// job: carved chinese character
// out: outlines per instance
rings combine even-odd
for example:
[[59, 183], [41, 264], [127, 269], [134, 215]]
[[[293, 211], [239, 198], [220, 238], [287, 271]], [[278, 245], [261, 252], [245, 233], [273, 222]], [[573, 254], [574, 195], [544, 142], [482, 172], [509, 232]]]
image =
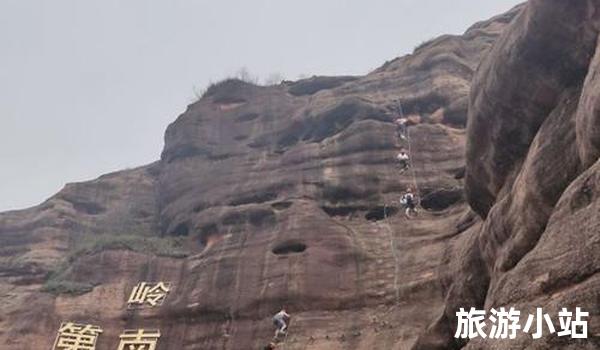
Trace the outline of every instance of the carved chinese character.
[[120, 336], [120, 341], [119, 345], [118, 350], [155, 350], [157, 346], [158, 340], [160, 337], [160, 330], [152, 330], [148, 331], [143, 329], [139, 329], [137, 330], [125, 330]]
[[170, 290], [170, 283], [158, 282], [159, 283], [140, 282], [135, 286], [130, 295], [128, 302], [128, 307], [133, 308], [147, 306], [154, 307], [162, 304]]
[[90, 325], [77, 324], [70, 322], [63, 322], [58, 332], [58, 334], [54, 344], [53, 350], [94, 350], [96, 345], [96, 341], [99, 335], [103, 331], [98, 326]]

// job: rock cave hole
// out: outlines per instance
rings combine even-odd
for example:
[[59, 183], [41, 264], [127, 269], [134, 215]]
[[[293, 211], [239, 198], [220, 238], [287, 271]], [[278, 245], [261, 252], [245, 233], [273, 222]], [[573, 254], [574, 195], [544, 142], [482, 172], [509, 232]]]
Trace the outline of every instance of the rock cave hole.
[[277, 210], [284, 210], [289, 208], [294, 204], [290, 201], [281, 201], [279, 202], [278, 202], [271, 204], [271, 207]]
[[446, 209], [459, 202], [463, 199], [463, 192], [462, 188], [453, 188], [449, 189], [443, 189], [432, 191], [422, 197], [420, 204], [425, 210], [440, 211]]
[[304, 252], [307, 248], [305, 244], [298, 241], [289, 241], [281, 243], [274, 248], [273, 248], [272, 252], [276, 255], [285, 255]]

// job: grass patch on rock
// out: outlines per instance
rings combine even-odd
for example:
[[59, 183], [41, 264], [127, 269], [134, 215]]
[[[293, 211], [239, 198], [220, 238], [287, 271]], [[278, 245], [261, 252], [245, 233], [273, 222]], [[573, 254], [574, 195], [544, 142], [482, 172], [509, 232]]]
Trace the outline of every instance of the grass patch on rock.
[[140, 253], [166, 257], [179, 258], [187, 257], [190, 253], [185, 247], [185, 242], [183, 237], [152, 237], [129, 234], [86, 234], [74, 237], [71, 244], [71, 252], [50, 272], [46, 281], [42, 287], [42, 291], [54, 294], [80, 295], [91, 291], [96, 286], [92, 283], [82, 282], [73, 280], [71, 274], [71, 267], [78, 258], [88, 255], [92, 255], [109, 250], [126, 250]]
[[90, 292], [94, 287], [94, 285], [87, 283], [83, 283], [66, 280], [54, 279], [50, 279], [43, 285], [42, 290], [44, 292], [51, 293], [56, 295], [61, 294], [77, 295], [81, 295]]
[[68, 257], [68, 261], [73, 261], [77, 258], [84, 255], [90, 255], [109, 250], [127, 250], [141, 253], [167, 257], [180, 258], [188, 257], [189, 253], [184, 247], [185, 242], [182, 238], [174, 237], [146, 237], [137, 235], [125, 234], [114, 235], [104, 234], [99, 235], [86, 235], [79, 238], [74, 243], [74, 248]]

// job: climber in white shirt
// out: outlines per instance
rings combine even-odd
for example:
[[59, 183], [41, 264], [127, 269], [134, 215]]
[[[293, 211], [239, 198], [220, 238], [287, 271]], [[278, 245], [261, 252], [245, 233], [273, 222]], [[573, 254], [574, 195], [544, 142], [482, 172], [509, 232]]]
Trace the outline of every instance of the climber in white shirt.
[[275, 334], [275, 338], [276, 338], [281, 334], [286, 334], [287, 329], [287, 325], [286, 320], [289, 320], [291, 316], [287, 313], [286, 312], [284, 308], [282, 308], [278, 313], [274, 315], [272, 319], [274, 324], [277, 328]]
[[396, 158], [400, 165], [401, 169], [402, 172], [408, 169], [410, 165], [410, 158], [408, 154], [403, 150], [401, 150], [401, 151], [396, 157]]

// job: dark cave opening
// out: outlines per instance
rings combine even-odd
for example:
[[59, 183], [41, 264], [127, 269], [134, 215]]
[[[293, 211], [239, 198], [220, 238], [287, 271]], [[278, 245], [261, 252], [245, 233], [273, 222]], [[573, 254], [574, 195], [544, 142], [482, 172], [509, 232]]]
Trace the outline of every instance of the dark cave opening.
[[321, 208], [325, 213], [331, 217], [345, 217], [350, 216], [350, 217], [356, 212], [362, 210], [366, 210], [366, 208], [361, 206], [322, 206]]
[[303, 243], [296, 241], [287, 241], [276, 246], [272, 251], [274, 254], [279, 255], [285, 255], [295, 253], [299, 253], [304, 252], [307, 248], [307, 246]]
[[282, 202], [278, 202], [271, 204], [271, 207], [277, 210], [283, 210], [287, 209], [293, 205], [294, 204], [290, 201], [280, 201]]
[[433, 191], [423, 196], [420, 202], [421, 207], [427, 210], [440, 211], [448, 208], [464, 199], [463, 190], [462, 188], [453, 188], [449, 189], [442, 189]]
[[377, 206], [368, 211], [365, 215], [365, 219], [369, 221], [379, 221], [384, 219], [397, 213], [399, 208], [395, 207], [381, 206]]

